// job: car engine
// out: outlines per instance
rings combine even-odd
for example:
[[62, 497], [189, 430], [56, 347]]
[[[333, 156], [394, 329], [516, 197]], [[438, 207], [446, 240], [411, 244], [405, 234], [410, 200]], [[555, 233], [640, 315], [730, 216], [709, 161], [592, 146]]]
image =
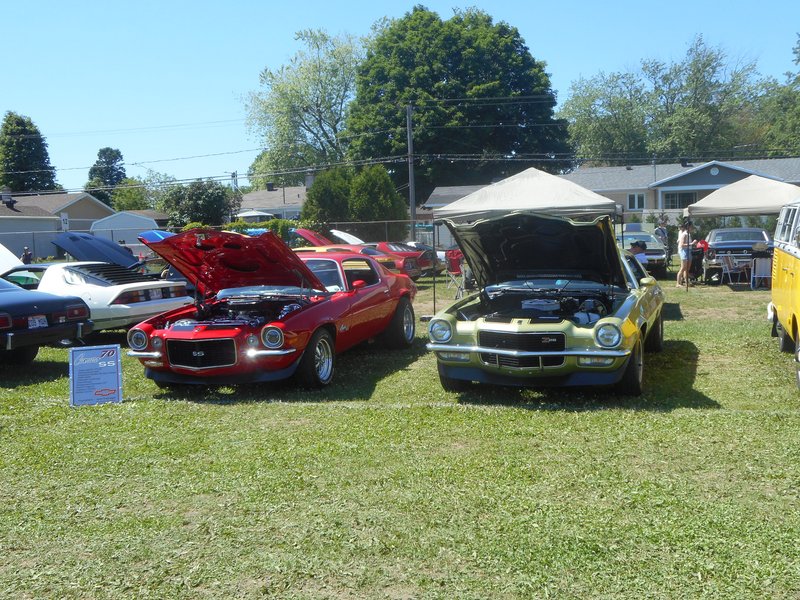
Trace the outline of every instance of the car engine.
[[543, 292], [538, 294], [522, 293], [506, 293], [493, 296], [483, 295], [479, 302], [461, 308], [457, 314], [458, 318], [471, 321], [482, 317], [486, 322], [509, 323], [515, 319], [526, 319], [532, 322], [557, 322], [568, 320], [580, 325], [590, 325], [613, 311], [613, 300], [608, 293], [577, 293]]
[[166, 327], [177, 331], [190, 330], [198, 325], [202, 325], [212, 328], [228, 328], [244, 326], [253, 328], [257, 328], [273, 321], [280, 320], [302, 308], [308, 302], [298, 298], [280, 299], [257, 297], [232, 298], [218, 302], [204, 303], [197, 305], [194, 317], [186, 314]]

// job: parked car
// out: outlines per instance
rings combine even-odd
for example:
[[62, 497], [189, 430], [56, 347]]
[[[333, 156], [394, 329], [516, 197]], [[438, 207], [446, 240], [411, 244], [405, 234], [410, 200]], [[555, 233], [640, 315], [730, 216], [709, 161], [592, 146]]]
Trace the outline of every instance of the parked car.
[[417, 288], [407, 277], [393, 274], [382, 267], [370, 256], [348, 252], [296, 253], [270, 231], [255, 237], [200, 228], [146, 244], [197, 285], [199, 301], [196, 305], [177, 309], [142, 322], [128, 332], [129, 355], [138, 358], [145, 368], [145, 375], [161, 387], [179, 384], [203, 384], [222, 385], [280, 380], [294, 376], [307, 387], [322, 387], [332, 382], [337, 354], [371, 338], [382, 337], [391, 347], [407, 347], [414, 341], [415, 319], [412, 303]]
[[477, 292], [459, 300], [434, 316], [429, 324], [429, 349], [435, 353], [441, 385], [448, 391], [463, 391], [472, 382], [513, 386], [617, 385], [618, 392], [633, 395], [642, 393], [643, 371], [643, 351], [661, 351], [663, 343], [662, 309], [665, 296], [657, 283], [628, 252], [621, 256], [609, 217], [601, 217], [590, 223], [577, 223], [566, 218], [521, 212], [467, 224], [445, 221], [464, 254], [478, 286]]
[[0, 265], [0, 277], [23, 288], [64, 296], [78, 296], [88, 305], [95, 331], [127, 327], [159, 313], [192, 303], [193, 299], [187, 295], [185, 282], [160, 279], [156, 274], [142, 273], [137, 258], [117, 244], [89, 234], [72, 232], [58, 235], [53, 243], [79, 260], [75, 262], [44, 263], [24, 264], [18, 260]]
[[0, 364], [22, 365], [32, 362], [37, 356], [40, 346], [67, 342], [82, 338], [92, 332], [93, 328], [89, 315], [89, 308], [81, 298], [70, 296], [57, 296], [41, 292], [26, 290], [0, 278]]
[[415, 258], [406, 258], [392, 254], [387, 253], [371, 247], [358, 245], [339, 244], [341, 245], [310, 246], [294, 248], [294, 251], [299, 253], [310, 252], [351, 252], [366, 255], [371, 257], [389, 270], [404, 274], [415, 282], [423, 274]]
[[644, 242], [646, 246], [645, 253], [647, 260], [646, 268], [650, 272], [659, 277], [665, 277], [667, 270], [667, 251], [662, 242], [654, 235], [650, 233], [642, 231], [630, 231], [626, 230], [621, 236], [618, 234], [616, 238], [619, 245], [623, 250], [628, 250], [632, 242]]
[[368, 242], [363, 245], [397, 256], [401, 256], [405, 258], [415, 258], [423, 276], [441, 272], [443, 265], [440, 265], [435, 252], [432, 248], [418, 248], [405, 243], [397, 242]]
[[763, 228], [740, 227], [736, 228], [712, 229], [705, 238], [707, 245], [702, 265], [704, 282], [709, 283], [722, 281], [722, 255], [729, 255], [733, 260], [734, 265], [750, 264], [753, 258], [759, 256], [771, 256], [773, 252], [773, 244], [769, 234]]

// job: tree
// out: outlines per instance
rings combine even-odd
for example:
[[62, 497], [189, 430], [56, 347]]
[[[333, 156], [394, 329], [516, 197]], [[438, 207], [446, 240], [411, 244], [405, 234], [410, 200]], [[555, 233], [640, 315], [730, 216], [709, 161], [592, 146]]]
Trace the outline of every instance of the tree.
[[[405, 221], [408, 217], [408, 212], [405, 201], [397, 192], [391, 179], [385, 168], [379, 164], [361, 169], [352, 180], [350, 199], [350, 212], [352, 220], [363, 222], [386, 221]], [[395, 223], [389, 225], [389, 239], [405, 239], [407, 232], [405, 223]], [[363, 227], [358, 230], [363, 235], [377, 239], [385, 234], [386, 228], [381, 224], [376, 226], [375, 231], [368, 231]]]
[[[446, 21], [424, 7], [418, 6], [402, 18], [387, 23], [367, 45], [367, 57], [358, 72], [356, 94], [347, 123], [351, 158], [361, 161], [380, 161], [386, 164], [401, 160], [407, 153], [406, 111], [410, 104], [413, 108], [413, 147], [417, 160], [415, 173], [417, 202], [427, 197], [434, 186], [485, 183], [533, 165], [555, 172], [567, 165], [559, 160], [568, 151], [566, 122], [554, 118], [553, 111], [556, 101], [544, 63], [534, 59], [517, 30], [504, 22], [494, 23], [489, 15], [476, 9], [460, 11]], [[407, 168], [390, 167], [395, 187], [408, 184]]]
[[89, 170], [89, 180], [85, 186], [85, 190], [101, 201], [110, 206], [114, 190], [127, 176], [123, 164], [123, 156], [119, 150], [108, 147], [99, 149], [97, 160]]
[[604, 74], [572, 83], [570, 96], [559, 114], [569, 121], [570, 139], [582, 161], [597, 165], [626, 163], [633, 164], [650, 161], [655, 154], [661, 162], [673, 162], [684, 156], [698, 160], [717, 158], [737, 158], [735, 148], [750, 147], [760, 143], [760, 134], [756, 119], [758, 101], [764, 90], [764, 83], [758, 76], [753, 63], [730, 65], [722, 49], [707, 47], [699, 35], [689, 47], [683, 61], [668, 64], [654, 60], [643, 60], [639, 72]]
[[250, 128], [263, 139], [265, 149], [255, 160], [247, 173], [255, 189], [264, 189], [268, 182], [278, 182], [283, 185], [292, 185], [302, 182], [308, 166], [340, 163], [345, 155], [345, 143], [341, 136], [347, 107], [354, 94], [356, 68], [361, 58], [361, 44], [351, 36], [332, 37], [320, 30], [304, 30], [295, 35], [305, 47], [296, 53], [289, 63], [276, 71], [265, 69], [260, 78], [263, 91], [251, 93], [247, 102]]
[[111, 197], [111, 205], [116, 211], [137, 210], [144, 210], [154, 208], [151, 203], [146, 185], [144, 181], [134, 178], [125, 178], [119, 182], [113, 191]]
[[[771, 82], [762, 104], [760, 119], [765, 130], [764, 141], [769, 156], [791, 156], [800, 154], [800, 71], [786, 74], [786, 83], [782, 85], [775, 82]], [[800, 66], [800, 34], [793, 50], [795, 65]]]
[[191, 222], [198, 222], [207, 225], [222, 225], [237, 209], [232, 191], [218, 182], [211, 180], [197, 180], [187, 185], [175, 185], [169, 188], [161, 200], [162, 204], [160, 208], [170, 216], [169, 223], [171, 227], [181, 227]]
[[5, 115], [0, 131], [0, 188], [7, 187], [13, 192], [32, 192], [53, 190], [57, 188], [53, 167], [51, 166], [46, 141], [30, 118], [8, 111]]
[[320, 173], [315, 179], [313, 184], [307, 192], [307, 198], [301, 210], [301, 219], [326, 223], [340, 221], [346, 221], [350, 219], [349, 197], [352, 176], [347, 168], [335, 168]]

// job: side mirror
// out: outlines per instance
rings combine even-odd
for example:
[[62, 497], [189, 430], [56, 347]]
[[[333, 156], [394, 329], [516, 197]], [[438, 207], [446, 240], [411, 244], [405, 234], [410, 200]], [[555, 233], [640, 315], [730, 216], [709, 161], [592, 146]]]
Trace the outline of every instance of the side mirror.
[[366, 286], [366, 282], [363, 280], [358, 279], [360, 280], [357, 280], [353, 281], [351, 287], [354, 291], [362, 288]]
[[657, 284], [657, 280], [653, 277], [652, 276], [648, 276], [640, 279], [639, 282], [642, 287], [651, 287]]

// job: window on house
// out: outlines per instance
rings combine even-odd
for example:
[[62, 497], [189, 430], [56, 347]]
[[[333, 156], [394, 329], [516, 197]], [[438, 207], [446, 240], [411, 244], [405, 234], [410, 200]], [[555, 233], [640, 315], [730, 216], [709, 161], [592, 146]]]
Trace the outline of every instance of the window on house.
[[627, 197], [627, 205], [628, 210], [644, 210], [645, 197], [645, 193], [629, 193]]
[[664, 209], [670, 210], [687, 208], [685, 207], [696, 202], [696, 192], [668, 192], [664, 194]]

